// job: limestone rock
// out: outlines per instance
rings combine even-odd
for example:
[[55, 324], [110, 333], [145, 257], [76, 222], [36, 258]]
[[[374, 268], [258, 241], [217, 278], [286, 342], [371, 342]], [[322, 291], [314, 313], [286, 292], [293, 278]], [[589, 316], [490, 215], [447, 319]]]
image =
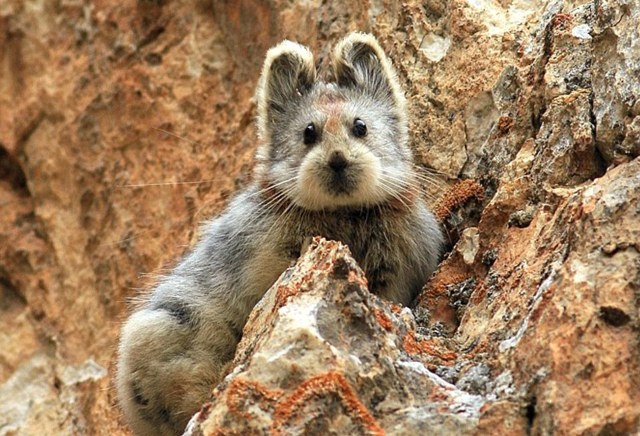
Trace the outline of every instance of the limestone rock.
[[233, 364], [235, 368], [217, 388], [210, 403], [192, 420], [188, 434], [413, 434], [456, 434], [469, 432], [474, 428], [485, 400], [480, 396], [462, 391], [427, 369], [436, 362], [449, 364], [458, 356], [449, 350], [438, 356], [440, 341], [418, 339], [412, 312], [384, 302], [368, 292], [366, 278], [343, 244], [316, 238], [306, 254], [276, 282], [253, 312], [247, 324]]

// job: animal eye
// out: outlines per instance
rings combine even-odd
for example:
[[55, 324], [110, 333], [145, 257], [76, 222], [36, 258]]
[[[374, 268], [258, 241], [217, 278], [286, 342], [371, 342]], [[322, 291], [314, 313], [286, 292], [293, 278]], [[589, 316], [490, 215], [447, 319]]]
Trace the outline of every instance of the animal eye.
[[362, 137], [366, 136], [367, 132], [367, 127], [365, 123], [365, 122], [358, 118], [357, 117], [354, 121], [352, 129], [353, 134], [357, 137]]
[[317, 139], [317, 134], [316, 129], [314, 123], [309, 123], [304, 130], [303, 135], [304, 144], [309, 145], [316, 143]]

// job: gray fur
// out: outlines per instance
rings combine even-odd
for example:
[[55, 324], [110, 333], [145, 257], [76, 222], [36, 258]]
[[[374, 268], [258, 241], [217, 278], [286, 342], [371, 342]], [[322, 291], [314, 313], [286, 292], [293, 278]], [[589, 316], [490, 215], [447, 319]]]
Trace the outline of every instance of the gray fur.
[[[373, 36], [354, 32], [338, 44], [334, 53], [334, 83], [316, 82], [312, 55], [306, 48], [287, 41], [269, 50], [258, 89], [258, 127], [263, 144], [259, 149], [254, 184], [236, 197], [223, 214], [205, 226], [201, 241], [157, 287], [145, 303], [125, 322], [120, 341], [117, 380], [118, 396], [127, 420], [136, 434], [180, 434], [191, 415], [199, 409], [231, 360], [249, 312], [282, 272], [297, 258], [308, 237], [319, 235], [346, 243], [368, 276], [371, 291], [389, 300], [406, 305], [412, 301], [436, 266], [442, 243], [440, 227], [418, 194], [413, 163], [408, 145], [405, 102], [392, 67]], [[327, 166], [328, 159], [336, 150], [344, 155], [349, 165], [339, 174]], [[318, 141], [312, 145], [302, 144], [302, 132], [311, 121], [318, 127]], [[369, 131], [365, 137], [355, 137], [351, 130], [354, 118], [363, 119]], [[344, 189], [337, 191], [334, 183], [344, 184]]]

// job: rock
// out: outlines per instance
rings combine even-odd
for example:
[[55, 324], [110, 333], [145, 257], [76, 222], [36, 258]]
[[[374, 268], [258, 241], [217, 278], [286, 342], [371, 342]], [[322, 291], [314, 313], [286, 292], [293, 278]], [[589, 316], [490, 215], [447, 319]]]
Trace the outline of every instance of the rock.
[[76, 367], [69, 366], [60, 367], [56, 359], [38, 352], [20, 365], [12, 375], [0, 388], [0, 429], [3, 434], [71, 434], [90, 432], [92, 427], [82, 412], [81, 405], [86, 403], [97, 386], [95, 382], [105, 378], [106, 370], [90, 360]]
[[467, 264], [473, 264], [474, 260], [479, 248], [479, 235], [477, 229], [478, 228], [470, 227], [464, 230], [456, 247], [456, 248], [461, 255], [463, 260]]
[[437, 354], [442, 348], [436, 341], [418, 339], [411, 311], [384, 302], [368, 292], [364, 275], [345, 246], [337, 242], [316, 238], [306, 254], [276, 282], [253, 312], [246, 326], [233, 363], [234, 371], [217, 387], [212, 400], [191, 422], [187, 434], [317, 434], [324, 433], [357, 434], [418, 434], [427, 431], [434, 434], [457, 434], [471, 431], [478, 418], [485, 399], [458, 389], [429, 370], [436, 359], [447, 363], [456, 358], [455, 353], [448, 351], [438, 358], [419, 359], [423, 353]]
[[640, 115], [640, 103], [638, 90], [640, 86], [640, 60], [636, 54], [639, 48], [639, 33], [637, 27], [633, 25], [640, 17], [640, 9], [632, 2], [626, 1], [620, 2], [604, 1], [594, 3], [596, 18], [592, 24], [594, 37], [592, 42], [593, 58], [593, 79], [594, 92], [593, 109], [596, 127], [596, 140], [600, 151], [608, 163], [617, 163], [626, 161], [640, 155], [637, 138], [637, 128], [630, 128], [630, 121]]
[[[429, 168], [423, 188], [449, 235], [447, 255], [412, 310], [395, 308], [367, 294], [363, 282], [347, 293], [348, 280], [311, 267], [311, 252], [289, 274], [308, 272], [319, 288], [300, 290], [277, 305], [266, 298], [255, 313], [229, 378], [218, 388], [210, 409], [210, 425], [239, 425], [235, 412], [252, 418], [239, 420], [259, 432], [274, 425], [293, 430], [305, 424], [356, 431], [406, 429], [424, 433], [424, 427], [467, 434], [632, 434], [640, 432], [638, 326], [640, 104], [639, 5], [637, 1], [583, 0], [579, 1], [383, 0], [350, 5], [318, 1], [197, 1], [47, 2], [8, 0], [0, 5], [0, 332], [0, 435], [44, 432], [128, 434], [115, 403], [111, 374], [120, 323], [127, 313], [128, 302], [155, 282], [198, 237], [198, 223], [221, 210], [231, 195], [247, 183], [256, 144], [252, 95], [266, 49], [285, 37], [310, 45], [324, 67], [334, 42], [350, 30], [373, 31], [394, 62], [410, 103], [412, 142], [419, 165]], [[319, 244], [327, 260], [342, 259], [363, 279], [342, 246]], [[259, 358], [274, 372], [261, 392], [254, 384]], [[335, 323], [323, 323], [310, 308], [319, 306]], [[303, 344], [308, 358], [296, 363], [290, 355]], [[298, 339], [287, 342], [283, 327]], [[315, 327], [292, 315], [298, 311]]]

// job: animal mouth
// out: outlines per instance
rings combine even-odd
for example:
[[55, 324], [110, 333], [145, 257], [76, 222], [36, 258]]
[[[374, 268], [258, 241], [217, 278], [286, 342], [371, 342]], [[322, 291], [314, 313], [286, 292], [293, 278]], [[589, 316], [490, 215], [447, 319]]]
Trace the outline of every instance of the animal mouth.
[[358, 184], [357, 177], [345, 171], [340, 172], [335, 172], [329, 176], [325, 183], [325, 189], [330, 195], [343, 197], [351, 194], [357, 190]]

